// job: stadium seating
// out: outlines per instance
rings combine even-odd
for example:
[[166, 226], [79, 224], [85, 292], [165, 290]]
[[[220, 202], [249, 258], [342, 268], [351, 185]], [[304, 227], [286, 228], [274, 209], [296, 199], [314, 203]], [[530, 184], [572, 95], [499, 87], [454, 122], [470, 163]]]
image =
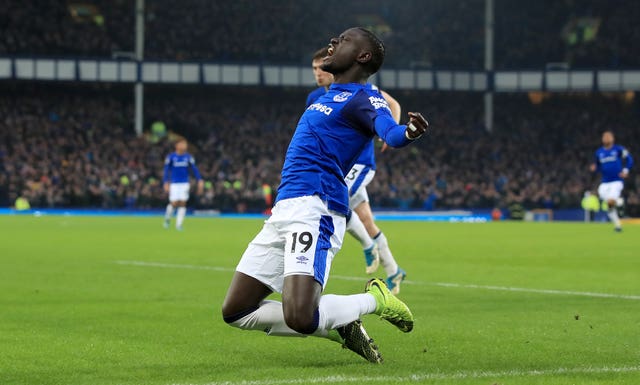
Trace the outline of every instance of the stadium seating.
[[[602, 130], [613, 129], [618, 135], [618, 141], [633, 150], [640, 147], [638, 107], [616, 98], [576, 96], [555, 96], [538, 105], [532, 104], [525, 95], [500, 95], [496, 100], [496, 127], [492, 134], [486, 133], [481, 122], [481, 94], [402, 93], [397, 96], [405, 111], [423, 110], [434, 128], [433, 134], [410, 150], [379, 153], [377, 174], [369, 189], [372, 205], [380, 207], [422, 209], [506, 207], [515, 201], [529, 208], [556, 208], [579, 207], [584, 190], [595, 188], [597, 181], [587, 169]], [[130, 90], [126, 87], [34, 86], [13, 86], [0, 95], [0, 179], [0, 206], [9, 206], [22, 193], [34, 207], [84, 206], [145, 208], [162, 206], [166, 200], [160, 184], [164, 156], [172, 149], [166, 140], [156, 143], [146, 138], [135, 138], [131, 125], [132, 107]], [[146, 130], [157, 120], [163, 121], [169, 130], [188, 138], [200, 169], [208, 183], [204, 196], [193, 200], [195, 207], [218, 209], [226, 212], [246, 211], [258, 212], [265, 209], [262, 184], [277, 188], [284, 152], [302, 108], [306, 90], [214, 88], [210, 89], [159, 88], [149, 90], [146, 113]], [[628, 199], [631, 206], [640, 204], [638, 173], [628, 184]]]
[[[178, 6], [170, 0], [147, 1], [145, 57], [149, 59], [194, 60], [296, 64], [307, 63], [311, 54], [347, 25], [375, 26], [388, 46], [387, 67], [417, 67], [483, 69], [484, 35], [482, 17], [485, 2], [477, 0], [464, 0], [453, 2], [445, 0], [405, 0], [400, 7], [383, 0], [374, 0], [306, 2], [291, 0], [277, 2], [185, 0]], [[635, 22], [640, 16], [640, 3], [593, 0], [566, 2], [549, 0], [523, 3], [509, 0], [495, 0], [495, 67], [501, 69], [526, 68], [542, 68], [549, 62], [564, 62], [574, 67], [620, 68], [640, 65], [640, 48], [631, 42], [636, 41], [639, 33]], [[133, 51], [134, 21], [133, 3], [129, 1], [92, 0], [87, 15], [73, 16], [67, 3], [58, 1], [6, 0], [0, 10], [0, 54], [110, 57], [115, 51]], [[421, 16], [420, 22], [414, 22], [416, 13]], [[585, 32], [584, 23], [594, 28]], [[47, 8], [46, 13], [36, 11]]]

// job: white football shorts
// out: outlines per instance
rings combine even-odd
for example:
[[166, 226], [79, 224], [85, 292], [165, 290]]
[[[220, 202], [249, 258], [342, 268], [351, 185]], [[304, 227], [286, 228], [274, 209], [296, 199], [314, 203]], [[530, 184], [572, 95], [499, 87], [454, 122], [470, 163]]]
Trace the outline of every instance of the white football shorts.
[[169, 202], [182, 201], [188, 201], [189, 197], [190, 183], [171, 183], [169, 191]]
[[345, 231], [346, 223], [345, 217], [328, 209], [326, 204], [316, 195], [287, 199], [277, 202], [272, 211], [271, 217], [265, 221], [263, 228], [249, 244], [235, 270], [258, 280], [276, 292], [282, 293], [284, 277], [292, 275], [304, 275], [311, 276], [324, 287], [328, 280], [332, 260], [341, 247]]
[[618, 200], [620, 197], [624, 186], [622, 181], [614, 181], [612, 182], [601, 183], [598, 188], [598, 194], [599, 198], [606, 201], [609, 200]]
[[362, 203], [369, 201], [368, 194], [366, 190], [367, 185], [372, 181], [375, 175], [375, 170], [373, 170], [368, 166], [361, 164], [355, 164], [351, 169], [345, 178], [345, 182], [349, 190], [349, 206], [352, 210]]

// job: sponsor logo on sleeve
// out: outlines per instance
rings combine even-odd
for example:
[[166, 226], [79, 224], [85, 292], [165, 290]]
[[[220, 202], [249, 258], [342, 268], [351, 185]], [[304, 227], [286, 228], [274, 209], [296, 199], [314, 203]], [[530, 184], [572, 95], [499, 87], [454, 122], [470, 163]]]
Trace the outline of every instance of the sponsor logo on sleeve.
[[369, 100], [371, 104], [376, 110], [382, 108], [386, 109], [390, 111], [387, 101], [383, 98], [381, 97], [371, 96], [370, 95]]

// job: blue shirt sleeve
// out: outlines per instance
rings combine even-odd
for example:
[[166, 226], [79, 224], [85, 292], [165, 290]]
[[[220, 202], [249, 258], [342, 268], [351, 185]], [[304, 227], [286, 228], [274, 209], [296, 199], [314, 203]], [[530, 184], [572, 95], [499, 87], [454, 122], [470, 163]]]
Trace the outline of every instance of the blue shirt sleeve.
[[198, 181], [201, 180], [202, 180], [201, 174], [200, 174], [199, 170], [195, 164], [195, 159], [191, 156], [189, 159], [189, 164], [192, 170], [195, 177]]
[[171, 163], [171, 157], [169, 156], [167, 156], [165, 160], [163, 174], [163, 184], [169, 182]]
[[389, 146], [396, 148], [406, 146], [413, 141], [406, 137], [406, 133], [407, 125], [398, 125], [390, 114], [378, 114], [375, 120], [375, 130], [379, 137], [383, 139]]
[[389, 145], [396, 148], [405, 146], [411, 142], [405, 135], [406, 125], [398, 125], [393, 118], [387, 103], [380, 94], [372, 92], [370, 94], [365, 92], [361, 92], [353, 98], [345, 109], [345, 114], [350, 122], [358, 129], [369, 135], [377, 135], [385, 141]]

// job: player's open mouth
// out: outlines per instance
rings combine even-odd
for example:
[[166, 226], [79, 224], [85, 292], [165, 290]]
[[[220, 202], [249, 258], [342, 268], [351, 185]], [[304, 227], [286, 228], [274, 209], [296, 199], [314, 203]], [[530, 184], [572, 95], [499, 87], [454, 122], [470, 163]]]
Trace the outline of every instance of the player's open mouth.
[[334, 54], [335, 50], [335, 48], [333, 44], [329, 44], [327, 52], [327, 56], [323, 59], [326, 59], [330, 57]]

